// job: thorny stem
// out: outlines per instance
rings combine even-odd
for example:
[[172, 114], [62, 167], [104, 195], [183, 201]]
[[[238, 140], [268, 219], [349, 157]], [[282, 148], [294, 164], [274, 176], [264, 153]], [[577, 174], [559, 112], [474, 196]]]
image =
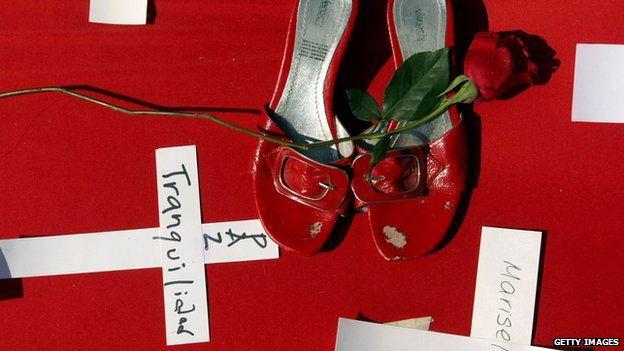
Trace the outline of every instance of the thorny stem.
[[456, 102], [450, 100], [446, 100], [432, 112], [420, 119], [393, 130], [379, 133], [363, 134], [331, 140], [317, 142], [306, 144], [298, 144], [249, 130], [226, 121], [210, 114], [175, 111], [143, 110], [133, 110], [124, 108], [89, 96], [72, 90], [66, 87], [56, 86], [54, 87], [44, 87], [19, 90], [0, 93], [0, 99], [9, 97], [30, 94], [53, 92], [66, 94], [82, 100], [87, 101], [105, 107], [114, 111], [134, 116], [141, 115], [176, 116], [207, 119], [221, 125], [244, 134], [252, 136], [277, 144], [302, 150], [308, 150], [312, 148], [331, 145], [347, 141], [380, 139], [384, 137], [400, 133], [417, 127], [436, 117], [446, 110], [451, 105]]

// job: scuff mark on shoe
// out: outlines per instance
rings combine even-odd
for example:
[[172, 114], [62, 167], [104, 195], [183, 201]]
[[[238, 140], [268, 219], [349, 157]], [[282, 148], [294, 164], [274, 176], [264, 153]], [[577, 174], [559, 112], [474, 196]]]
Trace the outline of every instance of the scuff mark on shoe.
[[321, 222], [316, 222], [309, 226], [309, 233], [312, 238], [314, 238], [321, 232], [323, 223]]
[[399, 249], [403, 248], [407, 243], [405, 234], [397, 230], [397, 228], [389, 226], [385, 226], [383, 229], [384, 234], [387, 242]]
[[449, 200], [448, 202], [447, 200], [444, 206], [444, 209], [449, 212], [452, 211], [453, 207], [454, 207], [452, 202]]

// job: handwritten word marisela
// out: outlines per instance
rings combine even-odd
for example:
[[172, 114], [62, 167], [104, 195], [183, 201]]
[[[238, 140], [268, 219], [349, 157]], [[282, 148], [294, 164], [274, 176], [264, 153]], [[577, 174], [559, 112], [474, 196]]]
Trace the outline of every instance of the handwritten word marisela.
[[[189, 187], [192, 185], [190, 177], [183, 163], [178, 170], [161, 176], [168, 181], [161, 186], [170, 194], [166, 197], [167, 207], [161, 213], [167, 216], [168, 221], [166, 227], [166, 231], [159, 234], [164, 235], [153, 237], [154, 240], [165, 240], [170, 247], [166, 253], [166, 258], [163, 262], [163, 268], [170, 272], [170, 276], [174, 276], [183, 272], [186, 265], [178, 254], [176, 244], [182, 243], [183, 237], [179, 232], [183, 226], [183, 219], [180, 210], [183, 205], [180, 199], [180, 190], [184, 185]], [[185, 329], [185, 324], [188, 320], [189, 314], [195, 311], [195, 304], [188, 308], [184, 308], [184, 296], [188, 295], [188, 290], [185, 290], [185, 286], [194, 284], [193, 280], [180, 278], [163, 282], [164, 286], [173, 286], [176, 288], [174, 294], [176, 298], [174, 311], [180, 316], [178, 321], [177, 334], [184, 334], [195, 335], [191, 330]]]
[[[516, 285], [521, 279], [518, 273], [521, 272], [521, 268], [508, 261], [504, 261], [504, 272], [499, 275], [502, 277], [499, 287], [499, 305], [497, 319], [497, 325], [501, 328], [496, 331], [496, 339], [506, 342], [512, 342], [512, 336], [509, 331], [512, 326], [512, 300], [513, 296], [516, 292]], [[496, 349], [508, 351], [508, 349], [498, 344], [490, 344]]]

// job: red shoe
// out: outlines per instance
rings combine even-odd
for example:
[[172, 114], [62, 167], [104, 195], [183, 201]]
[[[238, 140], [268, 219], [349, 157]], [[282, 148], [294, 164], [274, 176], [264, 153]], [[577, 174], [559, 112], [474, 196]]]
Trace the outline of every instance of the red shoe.
[[[400, 134], [392, 140], [392, 147], [385, 160], [370, 168], [370, 154], [366, 153], [357, 156], [352, 165], [354, 172], [352, 187], [357, 207], [366, 208], [374, 241], [380, 253], [388, 260], [404, 260], [428, 254], [439, 246], [447, 233], [456, 213], [461, 194], [465, 190], [467, 170], [467, 143], [465, 131], [456, 109], [452, 107], [449, 111], [425, 125]], [[388, 19], [394, 59], [397, 67], [407, 58], [417, 52], [436, 50], [453, 44], [452, 21], [449, 0], [446, 6], [438, 0], [389, 0]], [[402, 125], [396, 122], [389, 129]]]
[[[348, 136], [345, 130], [336, 118], [332, 107], [334, 84], [340, 63], [354, 24], [357, 5], [357, 0], [299, 0], [291, 19], [286, 48], [276, 90], [270, 104], [271, 118], [267, 115], [262, 125], [265, 130], [300, 144], [333, 139]], [[259, 215], [267, 234], [283, 248], [305, 255], [316, 254], [327, 241], [340, 214], [348, 210], [352, 198], [349, 186], [349, 177], [344, 168], [350, 165], [354, 148], [351, 142], [303, 151], [299, 151], [260, 140], [254, 162], [254, 192]]]

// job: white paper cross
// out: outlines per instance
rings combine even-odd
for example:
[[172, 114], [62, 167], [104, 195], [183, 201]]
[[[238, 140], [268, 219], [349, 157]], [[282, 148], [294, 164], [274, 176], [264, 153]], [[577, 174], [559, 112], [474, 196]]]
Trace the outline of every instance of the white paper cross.
[[[140, 229], [83, 234], [36, 237], [0, 240], [0, 279], [43, 276], [163, 267], [161, 249], [163, 231], [159, 228]], [[220, 263], [272, 259], [279, 258], [279, 248], [266, 234], [259, 220], [245, 220], [203, 224], [190, 233], [191, 251], [195, 252], [203, 263]], [[189, 298], [192, 293], [189, 289], [170, 290], [171, 299], [165, 307], [168, 332], [167, 344], [176, 344], [208, 341], [208, 333], [198, 333], [188, 334], [184, 332], [191, 322], [190, 315], [184, 315], [186, 311], [192, 310], [205, 319], [207, 329], [207, 305], [204, 310], [198, 305], [182, 305], [184, 300], [180, 297]], [[191, 152], [195, 156], [194, 146], [169, 149], [171, 160], [176, 160], [181, 154]], [[172, 312], [176, 312], [174, 329], [170, 328]], [[192, 158], [193, 166], [186, 163], [186, 167], [196, 167], [196, 157]], [[171, 285], [167, 281], [163, 282], [165, 292]], [[189, 233], [182, 234], [182, 226], [170, 229], [179, 230], [181, 236]], [[205, 296], [207, 289], [203, 288], [203, 302], [207, 303]], [[176, 272], [170, 266], [165, 273]], [[205, 279], [202, 267], [200, 268], [201, 279]], [[180, 255], [183, 253], [171, 251], [171, 255]], [[199, 212], [198, 203], [192, 210]], [[172, 226], [161, 222], [161, 227]], [[179, 185], [178, 192], [182, 192], [182, 185]], [[176, 333], [181, 325], [182, 333]], [[194, 181], [198, 182], [196, 174]], [[189, 236], [182, 239], [189, 240]]]

